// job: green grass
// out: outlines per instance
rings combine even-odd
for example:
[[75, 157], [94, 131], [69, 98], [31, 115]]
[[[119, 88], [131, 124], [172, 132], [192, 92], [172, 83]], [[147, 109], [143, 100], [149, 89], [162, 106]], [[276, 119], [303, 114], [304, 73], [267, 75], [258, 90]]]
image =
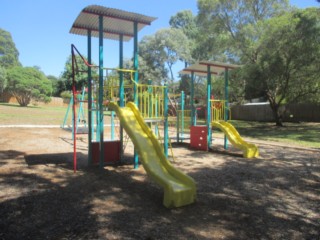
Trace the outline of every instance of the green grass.
[[18, 125], [28, 124], [35, 125], [58, 125], [62, 124], [67, 108], [67, 106], [61, 107], [55, 107], [46, 105], [40, 106], [35, 106], [21, 107], [17, 104], [0, 103], [0, 124], [3, 125], [17, 124]]
[[[320, 123], [309, 123], [305, 122], [297, 123], [291, 123], [285, 122], [283, 127], [278, 127], [272, 122], [257, 122], [233, 120], [229, 122], [232, 123], [238, 131], [240, 135], [246, 138], [250, 138], [253, 140], [255, 139], [263, 141], [272, 141], [290, 145], [295, 145], [303, 147], [320, 148]], [[196, 125], [205, 125], [205, 120], [198, 120]], [[215, 134], [218, 132], [222, 134], [222, 131], [218, 129], [214, 129]], [[185, 128], [185, 132], [188, 133], [189, 129]]]
[[283, 127], [279, 127], [275, 126], [275, 123], [263, 122], [258, 122], [236, 121], [234, 120], [230, 122], [234, 125], [241, 135], [248, 137], [257, 139], [262, 140], [268, 140], [280, 142], [290, 144], [295, 144], [307, 147], [320, 148], [320, 143], [319, 139], [320, 133], [320, 123], [309, 123], [305, 122], [297, 123], [290, 123], [286, 122]]
[[[274, 123], [264, 122], [252, 122], [231, 120], [231, 122], [243, 137], [265, 141], [273, 141], [306, 147], [316, 148], [320, 148], [320, 143], [319, 139], [320, 133], [320, 123], [308, 123], [304, 122], [300, 123], [284, 123], [284, 127], [276, 127]], [[43, 125], [61, 125], [67, 110], [67, 105], [63, 107], [56, 107], [44, 105], [45, 106], [40, 106], [20, 107], [19, 105], [15, 104], [0, 103], [0, 125], [6, 125], [15, 124], [20, 125], [24, 124]], [[197, 121], [198, 125], [204, 125], [205, 123], [201, 121]], [[71, 122], [71, 114], [70, 112], [68, 122]]]

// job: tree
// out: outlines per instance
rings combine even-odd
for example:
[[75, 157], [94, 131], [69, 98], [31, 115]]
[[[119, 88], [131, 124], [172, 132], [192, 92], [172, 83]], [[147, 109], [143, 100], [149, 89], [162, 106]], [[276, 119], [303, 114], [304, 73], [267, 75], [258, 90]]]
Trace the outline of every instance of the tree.
[[140, 43], [139, 47], [140, 49], [140, 54], [146, 62], [148, 66], [154, 67], [159, 67], [161, 73], [165, 73], [167, 70], [170, 74], [169, 80], [174, 81], [173, 68], [172, 70], [173, 65], [179, 61], [188, 61], [190, 58], [190, 54], [189, 41], [181, 29], [168, 29], [162, 29], [157, 31], [155, 35], [144, 37]]
[[[237, 0], [233, 1], [225, 0], [198, 0], [199, 16], [198, 14], [199, 27], [201, 27], [201, 37], [206, 40], [207, 44], [203, 46], [207, 46], [214, 45], [222, 50], [228, 61], [230, 61], [243, 63], [256, 61], [259, 53], [259, 49], [258, 41], [263, 30], [263, 23], [265, 20], [281, 14], [289, 8], [288, 0]], [[212, 51], [212, 55], [215, 55], [216, 48], [208, 49], [208, 51]]]
[[19, 55], [19, 53], [15, 46], [10, 33], [0, 28], [0, 65], [5, 68], [7, 68], [15, 66], [21, 66], [21, 65], [18, 59]]
[[32, 99], [43, 101], [47, 102], [50, 101], [50, 96], [52, 92], [52, 88], [51, 83], [42, 72], [34, 68], [30, 67], [23, 67], [17, 66], [9, 69], [7, 73], [8, 77], [8, 84], [6, 90], [15, 97], [20, 105], [24, 107], [28, 105]]
[[6, 87], [7, 85], [7, 75], [6, 70], [2, 67], [0, 65], [0, 92], [1, 94]]
[[295, 10], [289, 13], [271, 19], [266, 22], [265, 31], [260, 39], [260, 53], [255, 63], [245, 65], [242, 70], [242, 76], [247, 80], [246, 93], [246, 97], [252, 97], [263, 96], [267, 98], [274, 115], [277, 126], [282, 126], [282, 114], [280, 106], [289, 103], [303, 101], [311, 101], [316, 99], [320, 100], [320, 85], [319, 80], [320, 58], [320, 9], [316, 8], [301, 10]]
[[62, 80], [52, 75], [48, 75], [47, 77], [51, 82], [53, 90], [52, 91], [52, 96], [57, 97], [59, 97], [61, 93], [62, 92], [66, 90], [65, 81]]
[[[76, 87], [77, 90], [80, 90], [82, 87], [87, 85], [87, 71], [88, 67], [87, 66], [79, 55], [76, 55], [75, 73]], [[65, 89], [62, 90], [67, 90], [71, 91], [72, 89], [72, 82], [73, 78], [72, 67], [72, 58], [70, 54], [65, 64], [65, 68], [61, 75], [60, 79], [65, 83]], [[97, 68], [92, 68], [92, 77], [95, 78], [97, 77]], [[59, 83], [62, 88], [61, 83]], [[94, 63], [91, 64], [95, 65]]]

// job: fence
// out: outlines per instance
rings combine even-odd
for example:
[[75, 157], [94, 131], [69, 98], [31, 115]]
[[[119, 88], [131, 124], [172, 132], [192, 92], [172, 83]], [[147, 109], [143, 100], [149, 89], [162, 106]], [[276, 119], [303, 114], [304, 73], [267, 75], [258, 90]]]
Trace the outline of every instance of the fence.
[[[289, 104], [281, 108], [281, 110], [283, 117], [283, 121], [291, 121], [296, 122], [301, 121], [316, 122], [320, 122], [320, 104], [309, 104], [303, 103], [305, 104]], [[273, 113], [268, 103], [263, 104], [238, 105], [231, 107], [232, 119], [236, 120], [257, 121], [274, 121]]]

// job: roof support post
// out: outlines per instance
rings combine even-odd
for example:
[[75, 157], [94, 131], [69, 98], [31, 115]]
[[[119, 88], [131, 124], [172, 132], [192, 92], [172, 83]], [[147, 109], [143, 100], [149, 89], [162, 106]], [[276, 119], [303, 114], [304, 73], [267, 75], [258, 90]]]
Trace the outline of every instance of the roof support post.
[[100, 135], [99, 142], [100, 160], [99, 164], [100, 168], [104, 168], [104, 143], [103, 145], [104, 139], [104, 128], [103, 99], [103, 17], [101, 14], [99, 17], [99, 122], [98, 120]]
[[[124, 84], [123, 71], [119, 71], [119, 96], [120, 100], [119, 101], [119, 105], [120, 107], [124, 107]], [[120, 34], [119, 37], [119, 68], [122, 69], [123, 69], [123, 34]], [[123, 128], [120, 124], [120, 161], [122, 161], [123, 155], [124, 154], [123, 147]]]
[[168, 157], [168, 145], [169, 141], [168, 128], [169, 127], [168, 122], [168, 87], [166, 83], [164, 85], [165, 89], [164, 87], [164, 153], [166, 157], [167, 159]]
[[[225, 80], [225, 107], [224, 105], [225, 112], [224, 119], [226, 122], [229, 118], [229, 100], [228, 85], [229, 85], [228, 81], [229, 79], [228, 68], [225, 68], [224, 76]], [[224, 137], [224, 148], [227, 149], [228, 149], [228, 140], [226, 134]]]
[[[87, 80], [88, 88], [88, 164], [89, 166], [92, 165], [92, 138], [93, 130], [92, 111], [92, 70], [90, 66], [89, 66], [88, 67], [88, 76]], [[87, 49], [88, 61], [89, 65], [91, 65], [92, 60], [91, 57], [91, 30], [88, 30], [87, 37]]]
[[[120, 97], [119, 105], [120, 107], [124, 107], [124, 84], [123, 71], [120, 70], [119, 73], [119, 99]], [[122, 69], [123, 69], [123, 34], [119, 35], [119, 68]]]
[[193, 70], [191, 73], [191, 91], [190, 96], [191, 94], [190, 98], [191, 98], [190, 102], [191, 108], [191, 126], [194, 126], [195, 124], [195, 114], [194, 97], [194, 85], [195, 75]]
[[[138, 22], [134, 22], [134, 57], [133, 61], [135, 73], [134, 71], [134, 82], [135, 80], [134, 87], [134, 103], [135, 103], [137, 107], [139, 103], [138, 100], [138, 85], [137, 85], [139, 80], [138, 71]], [[139, 165], [139, 161], [138, 156], [136, 149], [134, 151], [134, 168], [137, 169]]]
[[207, 129], [207, 139], [208, 149], [211, 144], [211, 105], [210, 101], [211, 95], [211, 69], [210, 65], [207, 65], [207, 117], [206, 121]]

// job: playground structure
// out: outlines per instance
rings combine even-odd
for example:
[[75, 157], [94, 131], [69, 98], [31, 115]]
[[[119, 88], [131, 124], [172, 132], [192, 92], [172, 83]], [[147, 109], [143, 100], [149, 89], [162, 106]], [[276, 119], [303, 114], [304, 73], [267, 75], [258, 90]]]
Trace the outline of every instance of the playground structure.
[[[73, 99], [77, 99], [75, 86], [77, 69], [76, 54], [80, 56], [82, 60], [88, 67], [88, 105], [88, 161], [89, 165], [97, 162], [102, 169], [111, 155], [113, 161], [120, 161], [123, 153], [123, 129], [127, 132], [134, 145], [134, 168], [138, 168], [138, 154], [146, 171], [164, 190], [164, 197], [163, 204], [167, 207], [178, 207], [190, 204], [195, 200], [196, 188], [194, 180], [188, 176], [174, 168], [168, 160], [168, 146], [169, 142], [168, 129], [168, 86], [154, 86], [149, 80], [147, 85], [139, 83], [138, 66], [138, 31], [156, 19], [154, 18], [134, 13], [92, 5], [84, 8], [75, 21], [70, 31], [75, 34], [87, 36], [88, 54], [88, 61], [83, 57], [75, 46], [71, 46], [73, 78]], [[182, 142], [184, 138], [183, 134], [186, 124], [191, 129], [191, 146], [197, 146], [198, 143], [192, 144], [199, 136], [202, 150], [208, 150], [212, 140], [212, 127], [220, 128], [225, 134], [224, 143], [225, 150], [228, 148], [228, 140], [244, 152], [243, 156], [247, 158], [257, 157], [259, 153], [257, 147], [244, 141], [234, 127], [229, 123], [228, 90], [228, 71], [237, 67], [236, 65], [208, 61], [195, 64], [182, 70], [180, 74], [191, 74], [190, 109], [184, 109], [184, 93], [182, 92], [180, 98], [180, 109], [176, 109], [177, 123], [177, 141]], [[196, 126], [196, 110], [194, 104], [194, 74], [207, 75], [206, 126]], [[119, 68], [107, 68], [103, 66], [103, 42], [105, 38], [119, 41]], [[211, 75], [224, 73], [225, 77], [225, 100], [211, 100]], [[133, 39], [134, 46], [133, 69], [123, 69], [123, 42]], [[99, 66], [91, 64], [91, 37], [99, 37]], [[104, 115], [107, 110], [111, 112], [111, 140], [105, 141], [104, 136], [105, 132], [104, 128], [105, 124]], [[114, 140], [114, 111], [117, 115], [121, 124], [119, 130], [119, 140]], [[98, 69], [98, 80], [95, 85], [96, 91], [95, 97], [92, 88], [92, 69]], [[115, 70], [118, 74], [119, 80], [105, 78], [104, 71]], [[163, 122], [163, 150], [157, 138], [159, 133], [158, 125]], [[73, 104], [73, 133], [77, 134], [76, 104]], [[76, 145], [76, 137], [73, 137], [74, 143], [74, 172], [77, 168]], [[130, 76], [125, 86], [124, 73]], [[92, 140], [94, 129], [96, 133], [96, 141]], [[93, 115], [96, 115], [96, 124], [94, 125]], [[154, 134], [150, 128], [155, 127]]]
[[[233, 125], [227, 120], [230, 120], [230, 111], [228, 99], [228, 89], [229, 71], [238, 67], [237, 65], [210, 61], [202, 61], [192, 65], [180, 71], [180, 74], [191, 74], [191, 126], [193, 127], [194, 133], [198, 134], [199, 141], [199, 149], [208, 149], [212, 142], [212, 127], [216, 127], [223, 131], [225, 135], [224, 140], [224, 148], [228, 149], [228, 139], [236, 147], [242, 150], [245, 158], [259, 157], [259, 152], [256, 145], [247, 143], [240, 135]], [[195, 127], [195, 109], [193, 101], [194, 99], [194, 83], [195, 75], [203, 76], [207, 76], [207, 89], [206, 112], [206, 125], [199, 129], [203, 134], [199, 134]], [[211, 87], [212, 75], [219, 75], [224, 73], [225, 85], [225, 100], [216, 100], [210, 99], [211, 93]], [[198, 143], [191, 143], [192, 146], [196, 146]], [[195, 141], [195, 137], [191, 136], [191, 140]]]
[[[103, 168], [106, 156], [115, 149], [116, 144], [120, 158], [121, 156], [124, 128], [135, 145], [134, 158], [134, 167], [138, 168], [138, 153], [144, 167], [149, 175], [164, 189], [164, 197], [163, 204], [167, 207], [180, 207], [194, 202], [196, 195], [196, 188], [194, 180], [190, 177], [174, 168], [167, 159], [168, 151], [168, 103], [166, 86], [154, 86], [150, 84], [140, 84], [138, 74], [138, 31], [152, 22], [155, 18], [114, 9], [93, 5], [83, 9], [73, 24], [70, 33], [87, 36], [88, 60], [83, 57], [73, 44], [71, 47], [73, 78], [73, 99], [77, 98], [75, 86], [76, 78], [76, 53], [80, 56], [88, 67], [88, 123], [89, 129], [93, 129], [92, 115], [95, 111], [97, 122], [95, 127], [97, 134], [97, 140], [93, 141], [92, 131], [88, 131], [88, 161], [89, 165], [93, 163], [93, 154], [99, 152], [99, 166]], [[104, 141], [104, 112], [108, 107], [117, 113], [121, 123], [119, 141]], [[105, 38], [119, 41], [119, 69], [103, 68], [103, 42]], [[133, 69], [123, 69], [123, 42], [133, 39], [134, 45]], [[145, 122], [160, 122], [164, 122], [164, 149], [162, 150], [158, 141]], [[99, 37], [99, 66], [91, 65], [91, 37]], [[124, 72], [129, 73], [133, 91], [132, 102], [126, 103], [124, 81]], [[119, 83], [109, 83], [107, 89], [103, 74], [104, 70], [116, 70], [119, 75]], [[93, 109], [92, 68], [97, 68], [99, 75], [95, 105]], [[74, 150], [74, 172], [77, 168], [76, 145], [76, 136], [73, 140]], [[73, 103], [73, 127], [76, 128], [76, 107]]]

